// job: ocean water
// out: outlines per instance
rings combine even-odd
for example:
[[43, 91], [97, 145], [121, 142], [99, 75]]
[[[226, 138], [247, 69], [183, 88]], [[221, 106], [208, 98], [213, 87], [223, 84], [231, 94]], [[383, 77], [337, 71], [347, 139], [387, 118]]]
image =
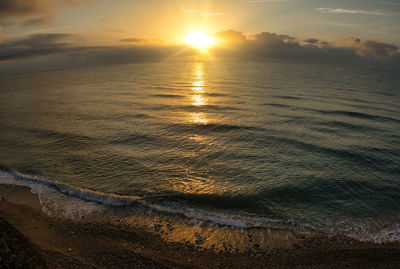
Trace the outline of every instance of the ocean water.
[[0, 182], [32, 182], [74, 198], [130, 208], [147, 207], [171, 214], [180, 214], [189, 218], [242, 228], [286, 225], [321, 231], [353, 233], [360, 230], [367, 231], [393, 238], [400, 238], [400, 93], [400, 74], [384, 70], [354, 69], [334, 66], [275, 63], [188, 62], [105, 66], [96, 68], [35, 73], [0, 77]]

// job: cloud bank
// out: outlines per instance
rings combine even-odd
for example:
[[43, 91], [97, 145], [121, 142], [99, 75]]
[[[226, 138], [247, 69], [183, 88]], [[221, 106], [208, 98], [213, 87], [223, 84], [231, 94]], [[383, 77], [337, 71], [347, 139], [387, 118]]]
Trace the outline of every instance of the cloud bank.
[[[122, 46], [85, 46], [79, 45], [82, 37], [76, 35], [54, 33], [56, 34], [38, 34], [15, 40], [5, 40], [0, 45], [0, 72], [16, 69], [21, 73], [33, 66], [37, 69], [67, 68], [105, 64], [144, 62], [156, 62], [174, 60], [186, 60], [199, 54], [197, 50], [181, 45], [164, 45], [160, 43], [156, 45], [148, 43], [144, 39], [132, 37], [120, 40]], [[252, 61], [282, 61], [308, 63], [339, 64], [345, 66], [376, 66], [393, 69], [400, 70], [400, 55], [398, 47], [394, 45], [374, 40], [362, 40], [352, 37], [347, 39], [348, 45], [344, 46], [338, 46], [317, 38], [310, 38], [301, 41], [292, 36], [267, 32], [263, 32], [250, 35], [240, 31], [228, 30], [214, 34], [216, 38], [220, 40], [220, 45], [208, 51], [214, 59]]]
[[3, 42], [0, 46], [0, 61], [9, 60], [23, 59], [52, 54], [69, 52], [72, 51], [82, 50], [84, 48], [77, 46], [73, 46], [72, 43], [73, 39], [77, 36], [69, 34], [37, 34], [21, 39], [7, 41]]
[[311, 38], [301, 41], [294, 37], [287, 35], [280, 35], [275, 33], [263, 32], [252, 35], [246, 35], [243, 32], [232, 30], [220, 32], [215, 35], [225, 41], [226, 39], [226, 46], [216, 50], [217, 55], [224, 55], [228, 57], [252, 60], [266, 60], [270, 59], [296, 61], [347, 64], [358, 62], [363, 63], [370, 62], [386, 64], [399, 64], [400, 60], [400, 53], [398, 47], [394, 45], [374, 40], [362, 40], [355, 38], [348, 38], [348, 46], [336, 46], [326, 41], [315, 38]]

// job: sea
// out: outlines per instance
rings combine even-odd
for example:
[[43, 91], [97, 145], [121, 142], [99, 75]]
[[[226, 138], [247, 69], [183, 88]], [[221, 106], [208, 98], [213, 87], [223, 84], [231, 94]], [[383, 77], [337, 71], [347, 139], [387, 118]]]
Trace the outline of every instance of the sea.
[[315, 64], [264, 62], [231, 62], [193, 61], [115, 65], [0, 76], [0, 183], [29, 186], [37, 193], [46, 212], [81, 217], [99, 207], [131, 211], [151, 212], [153, 217], [176, 216], [189, 222], [241, 230], [283, 228], [330, 234], [341, 234], [378, 242], [400, 240], [400, 73], [388, 70]]

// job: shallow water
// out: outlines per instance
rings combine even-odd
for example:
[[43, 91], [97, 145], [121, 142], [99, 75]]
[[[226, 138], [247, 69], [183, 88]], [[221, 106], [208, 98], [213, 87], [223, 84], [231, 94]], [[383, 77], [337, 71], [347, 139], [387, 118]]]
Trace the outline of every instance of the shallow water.
[[17, 176], [17, 180], [39, 182], [57, 191], [86, 200], [133, 207], [143, 205], [165, 212], [182, 214], [186, 217], [239, 227], [269, 227], [282, 224], [329, 232], [366, 233], [398, 233], [400, 214], [400, 75], [386, 71], [349, 69], [330, 66], [275, 63], [234, 63], [196, 62], [187, 63], [138, 64], [102, 67], [89, 69], [47, 72], [0, 77], [0, 163], [2, 170], [12, 172], [7, 178]]

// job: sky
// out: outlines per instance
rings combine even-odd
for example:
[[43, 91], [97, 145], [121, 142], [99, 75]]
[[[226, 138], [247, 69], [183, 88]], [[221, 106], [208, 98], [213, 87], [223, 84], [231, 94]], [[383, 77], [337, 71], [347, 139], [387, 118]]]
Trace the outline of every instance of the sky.
[[157, 60], [169, 58], [173, 55], [185, 56], [194, 52], [182, 52], [185, 36], [191, 32], [202, 31], [221, 40], [213, 49], [214, 55], [232, 58], [259, 58], [260, 54], [266, 58], [289, 58], [322, 60], [322, 54], [328, 55], [326, 61], [332, 61], [340, 55], [340, 59], [366, 58], [388, 61], [392, 64], [399, 59], [400, 31], [400, 0], [240, 0], [114, 0], [0, 0], [0, 66], [15, 60], [25, 60], [28, 66], [32, 58], [41, 57], [43, 61], [51, 62], [50, 55], [73, 54], [92, 52], [87, 61], [97, 62], [96, 58], [108, 59], [119, 56], [123, 59], [128, 52], [131, 61]]

